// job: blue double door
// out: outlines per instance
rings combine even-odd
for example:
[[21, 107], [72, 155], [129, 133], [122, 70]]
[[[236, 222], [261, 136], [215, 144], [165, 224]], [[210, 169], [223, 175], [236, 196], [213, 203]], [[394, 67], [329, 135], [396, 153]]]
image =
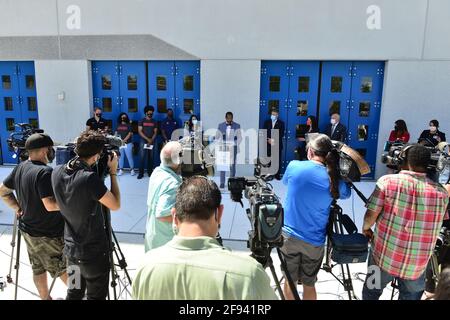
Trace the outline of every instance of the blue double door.
[[300, 62], [278, 61], [263, 61], [261, 71], [260, 128], [270, 116], [271, 109], [279, 110], [281, 120], [285, 121], [286, 127], [282, 164], [283, 171], [289, 162], [295, 158], [295, 150], [299, 144], [296, 133], [300, 125], [304, 125], [309, 115], [317, 116], [320, 132], [325, 132], [326, 128], [330, 121], [331, 114], [340, 113], [341, 121], [348, 129], [348, 144], [359, 152], [365, 158], [372, 170], [368, 178], [373, 177], [376, 163], [377, 144], [384, 72], [384, 62]]
[[17, 164], [17, 159], [13, 158], [14, 153], [8, 149], [7, 140], [11, 133], [21, 130], [15, 124], [22, 123], [31, 123], [35, 128], [39, 127], [38, 114], [38, 109], [36, 95], [36, 88], [34, 62], [9, 62], [0, 62], [0, 77], [1, 81], [0, 92], [0, 121], [1, 155], [0, 159], [3, 164]]
[[[94, 106], [102, 106], [104, 118], [108, 119], [109, 125], [114, 131], [117, 126], [118, 115], [122, 112], [126, 112], [132, 121], [134, 136], [134, 142], [138, 143], [140, 139], [138, 132], [138, 121], [144, 117], [144, 109], [147, 104], [155, 107], [154, 120], [160, 121], [166, 118], [168, 108], [172, 108], [180, 127], [193, 114], [200, 116], [200, 61], [93, 61], [92, 66]], [[159, 153], [154, 151], [154, 163], [159, 163]], [[135, 167], [139, 164], [137, 155], [135, 155]]]

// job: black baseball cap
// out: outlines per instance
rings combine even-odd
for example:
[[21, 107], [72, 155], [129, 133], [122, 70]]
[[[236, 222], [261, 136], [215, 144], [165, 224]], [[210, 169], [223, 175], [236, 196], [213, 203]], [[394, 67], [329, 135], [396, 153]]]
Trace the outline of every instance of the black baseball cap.
[[46, 147], [51, 147], [54, 145], [53, 141], [50, 137], [50, 136], [44, 133], [35, 133], [30, 136], [26, 141], [25, 146], [26, 150], [31, 150], [38, 149]]

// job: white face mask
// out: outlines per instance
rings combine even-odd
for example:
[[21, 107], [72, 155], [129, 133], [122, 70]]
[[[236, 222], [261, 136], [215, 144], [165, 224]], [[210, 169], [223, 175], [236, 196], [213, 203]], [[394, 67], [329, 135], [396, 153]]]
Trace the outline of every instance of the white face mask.
[[199, 120], [192, 120], [192, 124], [195, 125], [197, 125], [198, 121]]
[[430, 126], [429, 128], [431, 132], [436, 132], [437, 131], [437, 127], [435, 126]]
[[330, 122], [333, 126], [334, 125], [337, 123], [336, 119], [331, 119]]
[[271, 115], [271, 119], [272, 121], [276, 121], [278, 117], [275, 115]]
[[179, 231], [177, 225], [176, 226], [175, 221], [173, 221], [172, 224], [172, 230], [174, 235], [177, 235]]

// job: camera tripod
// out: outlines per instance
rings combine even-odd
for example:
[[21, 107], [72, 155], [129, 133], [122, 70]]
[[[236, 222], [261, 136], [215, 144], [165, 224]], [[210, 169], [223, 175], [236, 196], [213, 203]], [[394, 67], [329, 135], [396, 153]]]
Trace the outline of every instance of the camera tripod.
[[[131, 292], [126, 288], [133, 283], [127, 269], [127, 264], [123, 253], [120, 247], [116, 236], [111, 224], [111, 217], [109, 209], [102, 205], [102, 209], [104, 218], [105, 226], [105, 230], [107, 235], [108, 243], [108, 251], [110, 267], [111, 279], [111, 286], [113, 290], [113, 296], [114, 300], [118, 300], [124, 290], [131, 296]], [[124, 279], [121, 279], [116, 268], [118, 266], [125, 274]], [[119, 282], [122, 285], [123, 289], [118, 295], [118, 293], [116, 288]], [[111, 299], [110, 295], [108, 290], [108, 299]], [[114, 258], [117, 260], [117, 264], [115, 263]]]
[[[19, 283], [19, 278], [20, 258], [21, 240], [22, 236], [18, 226], [20, 221], [20, 217], [19, 219], [16, 214], [15, 216], [13, 226], [12, 239], [10, 243], [11, 247], [10, 263], [9, 272], [6, 278], [8, 283], [14, 283], [15, 288], [14, 291], [14, 300], [17, 300], [18, 291]], [[52, 280], [52, 282], [48, 292], [47, 299], [49, 298], [54, 286], [55, 282], [58, 277], [55, 275]], [[14, 270], [15, 268], [15, 280], [14, 282], [12, 276], [14, 257], [14, 252], [16, 248]]]
[[[328, 228], [328, 233], [326, 249], [326, 258], [325, 262], [321, 269], [329, 273], [343, 286], [345, 291], [347, 291], [349, 300], [358, 300], [354, 292], [353, 284], [351, 276], [350, 268], [349, 264], [340, 264], [342, 279], [333, 273], [333, 268], [339, 264], [332, 265], [331, 260], [331, 252], [332, 248], [331, 239], [331, 234], [333, 231], [338, 234], [344, 234], [344, 226], [343, 219], [342, 208], [338, 205], [336, 200], [333, 200], [330, 210], [330, 214]], [[368, 202], [367, 198], [364, 196], [360, 190], [358, 190], [351, 180], [345, 179], [350, 188], [354, 190], [364, 203]]]
[[[264, 268], [269, 268], [276, 285], [276, 288], [282, 300], [286, 299], [282, 290], [280, 280], [277, 275], [271, 256], [272, 247], [264, 249], [261, 255], [253, 253], [250, 255], [263, 265]], [[287, 281], [295, 300], [301, 300], [296, 287], [287, 269], [286, 261], [279, 247], [275, 247], [281, 264], [281, 269], [285, 276], [285, 280]]]

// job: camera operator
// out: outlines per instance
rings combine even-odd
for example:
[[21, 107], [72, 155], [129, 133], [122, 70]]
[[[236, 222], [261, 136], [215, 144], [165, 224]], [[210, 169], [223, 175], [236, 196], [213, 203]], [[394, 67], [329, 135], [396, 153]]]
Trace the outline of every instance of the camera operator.
[[[8, 206], [14, 209], [19, 219], [19, 226], [20, 232], [26, 243], [29, 257], [33, 272], [33, 279], [41, 299], [50, 299], [47, 278], [47, 271], [54, 277], [60, 277], [63, 282], [67, 284], [66, 260], [63, 254], [64, 241], [63, 239], [64, 221], [54, 198], [51, 182], [52, 168], [46, 165], [54, 159], [53, 141], [49, 136], [43, 133], [35, 133], [26, 140], [25, 146], [30, 158], [16, 166], [0, 187], [0, 196]], [[17, 200], [12, 191], [16, 190]]]
[[[429, 179], [426, 174], [431, 155], [430, 150], [423, 146], [415, 145], [405, 150], [408, 170], [403, 170], [398, 174], [382, 176], [377, 182], [375, 189], [366, 205], [367, 211], [364, 218], [363, 233], [372, 239], [371, 250], [368, 263], [369, 269], [363, 290], [363, 300], [377, 300], [381, 295], [385, 286], [395, 278], [399, 281], [399, 300], [420, 300], [425, 288], [425, 270], [437, 240], [447, 208], [449, 195], [443, 186]], [[376, 223], [375, 234], [370, 228]]]
[[149, 180], [148, 195], [147, 201], [148, 209], [148, 215], [145, 238], [145, 251], [159, 247], [170, 241], [173, 237], [171, 209], [175, 206], [175, 198], [177, 190], [182, 181], [180, 174], [181, 162], [179, 154], [182, 150], [182, 146], [179, 142], [171, 141], [164, 146], [160, 153], [161, 165], [154, 170]]
[[109, 269], [109, 244], [105, 228], [105, 216], [104, 207], [117, 211], [120, 207], [120, 194], [117, 181], [117, 170], [118, 164], [117, 155], [109, 156], [107, 164], [111, 181], [111, 191], [108, 190], [100, 176], [93, 168], [98, 162], [102, 155], [106, 139], [103, 134], [93, 131], [85, 131], [77, 139], [75, 151], [78, 156], [65, 165], [59, 166], [53, 171], [52, 179], [55, 196], [65, 222], [65, 246], [64, 250], [69, 260], [69, 267], [76, 277], [81, 276], [76, 282], [79, 286], [69, 284], [67, 300], [82, 300], [85, 294], [88, 300], [97, 299], [105, 299], [108, 293]]
[[195, 176], [183, 181], [176, 195], [176, 204], [172, 212], [174, 227], [177, 234], [170, 242], [159, 248], [149, 251], [145, 256], [143, 265], [138, 271], [133, 283], [133, 297], [140, 300], [155, 299], [178, 300], [216, 300], [277, 299], [274, 291], [270, 286], [270, 281], [262, 266], [255, 260], [250, 257], [237, 255], [219, 245], [216, 239], [223, 212], [220, 190], [214, 182], [202, 176]]
[[[295, 160], [290, 162], [283, 177], [283, 182], [287, 187], [287, 194], [285, 202], [285, 218], [283, 232], [285, 241], [281, 250], [285, 257], [288, 270], [295, 284], [300, 279], [303, 285], [303, 299], [308, 300], [316, 300], [317, 296], [315, 286], [324, 255], [324, 246], [326, 238], [326, 230], [329, 219], [331, 205], [334, 199], [345, 199], [350, 197], [351, 191], [345, 182], [340, 180], [339, 167], [339, 155], [337, 150], [333, 148], [332, 141], [324, 134], [311, 135], [307, 148], [307, 156], [310, 161], [301, 161]], [[284, 291], [287, 299], [294, 299], [293, 294], [285, 281]]]

